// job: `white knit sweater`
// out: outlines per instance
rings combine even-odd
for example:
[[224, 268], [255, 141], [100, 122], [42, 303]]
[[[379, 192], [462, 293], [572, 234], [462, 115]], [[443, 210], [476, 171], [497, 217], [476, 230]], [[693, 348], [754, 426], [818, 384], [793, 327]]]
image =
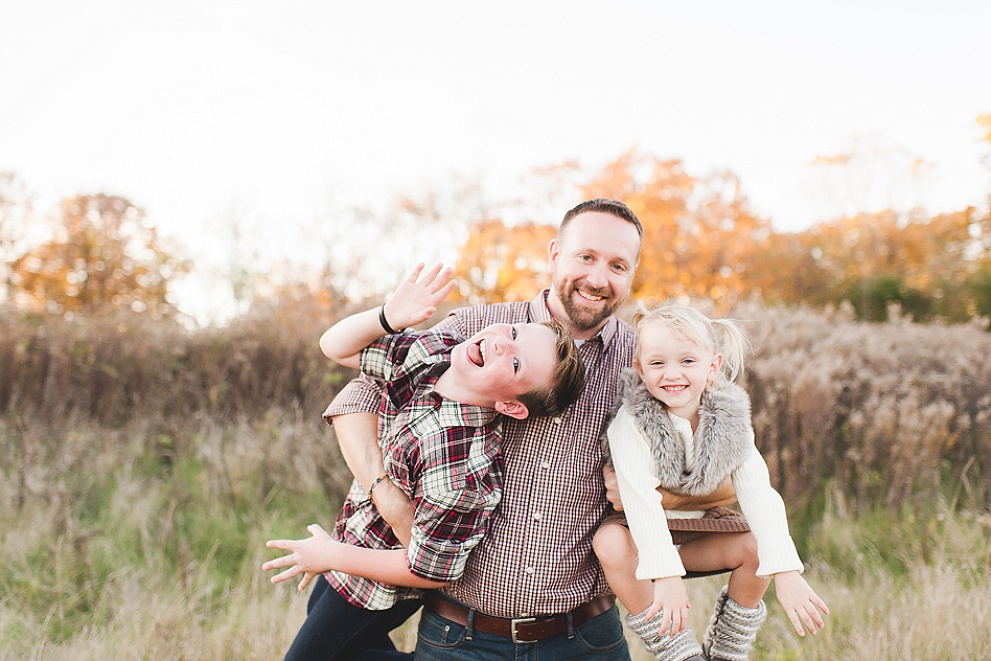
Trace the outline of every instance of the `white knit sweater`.
[[[650, 443], [637, 426], [634, 416], [623, 405], [608, 428], [608, 443], [617, 475], [621, 498], [630, 529], [639, 552], [639, 561], [636, 575], [638, 579], [651, 579], [685, 575], [685, 569], [666, 523], [666, 517], [683, 516], [701, 517], [705, 512], [664, 512], [661, 495], [656, 489], [661, 485], [655, 473]], [[770, 484], [767, 466], [755, 445], [751, 429], [749, 436], [750, 456], [731, 476], [740, 507], [757, 541], [760, 564], [757, 572], [758, 576], [767, 577], [780, 572], [794, 570], [803, 571], [803, 566], [789, 533], [783, 500]], [[684, 444], [686, 470], [692, 470], [695, 460], [695, 441], [689, 421], [668, 413], [671, 422]]]

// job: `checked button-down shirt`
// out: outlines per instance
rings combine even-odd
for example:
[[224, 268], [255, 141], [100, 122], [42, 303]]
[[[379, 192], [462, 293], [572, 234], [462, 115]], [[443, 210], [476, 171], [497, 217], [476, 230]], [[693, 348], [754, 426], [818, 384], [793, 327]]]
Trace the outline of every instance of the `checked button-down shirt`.
[[[500, 417], [493, 409], [463, 404], [443, 397], [433, 390], [437, 380], [450, 365], [450, 352], [464, 338], [453, 331], [390, 335], [382, 338], [361, 352], [362, 373], [383, 383], [384, 391], [380, 401], [379, 442], [383, 452], [385, 468], [393, 482], [411, 498], [415, 507], [412, 541], [407, 555], [411, 573], [431, 580], [448, 581], [461, 577], [469, 552], [485, 534], [489, 517], [502, 496], [502, 468], [500, 454]], [[392, 529], [379, 514], [363, 486], [354, 481], [331, 536], [341, 542], [374, 549], [390, 549], [401, 547]], [[387, 610], [399, 600], [418, 596], [420, 592], [338, 572], [325, 573], [328, 582], [352, 605], [371, 610]]]
[[[605, 459], [599, 439], [617, 400], [620, 369], [633, 364], [634, 333], [628, 324], [612, 316], [596, 336], [582, 343], [578, 350], [586, 369], [586, 384], [580, 399], [559, 416], [504, 421], [501, 457], [505, 467], [504, 496], [489, 522], [486, 536], [470, 554], [462, 577], [443, 588], [444, 593], [488, 615], [515, 618], [564, 613], [610, 590], [592, 550], [591, 540], [607, 508], [602, 472]], [[547, 305], [547, 289], [531, 301], [477, 306], [458, 310], [436, 327], [469, 337], [488, 324], [542, 322], [551, 318]], [[333, 416], [362, 411], [374, 411], [380, 395], [369, 380], [354, 380], [338, 395], [325, 415]]]

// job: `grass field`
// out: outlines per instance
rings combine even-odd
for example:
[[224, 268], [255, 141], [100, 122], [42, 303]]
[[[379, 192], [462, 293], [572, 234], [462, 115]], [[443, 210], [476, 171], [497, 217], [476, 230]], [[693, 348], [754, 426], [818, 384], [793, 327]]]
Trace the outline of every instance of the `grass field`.
[[[140, 421], [113, 430], [76, 420], [29, 422], [10, 417], [0, 418], [0, 551], [5, 563], [0, 575], [0, 659], [280, 659], [303, 619], [306, 597], [288, 586], [272, 586], [259, 566], [273, 554], [263, 544], [270, 537], [301, 536], [307, 522], [330, 522], [347, 480], [325, 426], [297, 413], [272, 412], [258, 420], [221, 424], [207, 417]], [[833, 610], [825, 630], [816, 637], [797, 638], [770, 592], [770, 617], [759, 638], [754, 659], [946, 661], [991, 658], [991, 518], [969, 499], [966, 482], [959, 482], [955, 491], [922, 507], [882, 508], [851, 515], [842, 488], [830, 489], [816, 518], [794, 524], [811, 583]], [[720, 583], [719, 577], [691, 581], [692, 625], [701, 634]], [[395, 636], [409, 650], [416, 640], [412, 624]], [[634, 640], [635, 658], [647, 658]]]

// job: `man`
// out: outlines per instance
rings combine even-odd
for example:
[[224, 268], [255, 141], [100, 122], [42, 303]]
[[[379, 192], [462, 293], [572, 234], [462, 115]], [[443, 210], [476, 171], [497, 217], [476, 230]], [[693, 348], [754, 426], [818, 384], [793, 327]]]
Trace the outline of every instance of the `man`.
[[[504, 428], [505, 482], [503, 500], [491, 519], [489, 533], [471, 553], [461, 579], [428, 596], [420, 624], [417, 658], [513, 657], [629, 659], [617, 608], [591, 548], [592, 537], [606, 509], [600, 434], [616, 399], [619, 371], [632, 363], [634, 336], [629, 326], [613, 316], [630, 292], [642, 241], [642, 225], [629, 207], [614, 200], [596, 199], [579, 204], [564, 216], [556, 238], [548, 246], [553, 285], [530, 302], [487, 305], [458, 310], [441, 323], [469, 337], [487, 324], [541, 322], [553, 318], [568, 323], [586, 368], [586, 385], [579, 400], [559, 416], [508, 421]], [[360, 484], [369, 484], [384, 471], [376, 435], [375, 405], [379, 397], [365, 382], [355, 381], [328, 407], [345, 458]], [[399, 490], [385, 480], [374, 492], [374, 503], [396, 532], [411, 530], [411, 505]]]

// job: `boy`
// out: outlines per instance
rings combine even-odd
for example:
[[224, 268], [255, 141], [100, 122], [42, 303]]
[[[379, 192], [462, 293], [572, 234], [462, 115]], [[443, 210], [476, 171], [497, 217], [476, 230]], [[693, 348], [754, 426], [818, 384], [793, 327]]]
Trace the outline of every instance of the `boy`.
[[[391, 334], [427, 320], [454, 287], [450, 270], [436, 266], [421, 279], [422, 263], [381, 308], [359, 313], [338, 322], [323, 335], [320, 344], [326, 356], [346, 366], [361, 367], [365, 373], [384, 382], [379, 440], [387, 471], [365, 488], [354, 481], [331, 537], [316, 525], [308, 527], [313, 537], [300, 541], [276, 540], [266, 546], [291, 552], [263, 565], [263, 569], [291, 567], [271, 579], [275, 584], [304, 573], [299, 589], [303, 589], [316, 573], [328, 571], [311, 596], [307, 620], [286, 658], [355, 658], [375, 637], [387, 648], [386, 633], [418, 607], [416, 588], [436, 588], [460, 576], [469, 552], [485, 534], [489, 516], [501, 498], [500, 414], [516, 419], [560, 413], [577, 398], [584, 385], [584, 368], [564, 324], [493, 324], [466, 340], [453, 333]], [[414, 503], [413, 534], [403, 550], [396, 532], [380, 517], [371, 500], [376, 485], [387, 478], [404, 490]]]

